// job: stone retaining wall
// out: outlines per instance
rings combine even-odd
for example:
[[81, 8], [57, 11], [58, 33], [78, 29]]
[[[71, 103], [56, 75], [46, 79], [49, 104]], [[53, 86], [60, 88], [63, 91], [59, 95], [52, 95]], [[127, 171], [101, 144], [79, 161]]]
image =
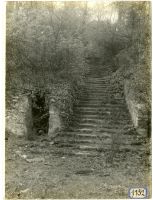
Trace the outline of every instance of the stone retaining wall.
[[48, 97], [49, 101], [49, 106], [48, 104], [49, 110], [49, 123], [48, 136], [52, 138], [53, 137], [54, 138], [58, 133], [62, 134], [62, 131], [68, 128], [72, 120], [73, 116], [73, 107], [77, 102], [77, 101], [79, 94], [78, 86], [76, 84], [75, 87], [71, 84], [66, 83], [60, 85], [50, 93]]
[[[34, 126], [33, 120], [32, 109], [32, 97], [31, 97], [27, 95], [16, 95], [18, 96], [11, 97], [11, 108], [7, 108], [6, 111], [6, 133], [18, 135], [16, 136], [26, 136], [28, 139], [36, 133]], [[57, 95], [58, 90], [59, 88], [58, 87], [54, 95], [51, 93], [47, 95], [47, 101], [46, 101], [49, 113], [49, 123], [48, 132], [48, 136], [53, 138], [57, 135], [56, 134], [60, 132], [66, 128], [71, 120], [71, 116], [73, 115], [73, 106], [76, 101], [75, 96], [76, 98], [76, 94], [72, 95], [72, 89], [70, 86], [64, 91], [60, 88], [61, 90], [61, 94]], [[65, 95], [62, 94], [64, 93], [65, 91]]]
[[28, 137], [32, 132], [32, 115], [31, 104], [31, 100], [27, 95], [23, 95], [21, 96], [13, 96], [11, 104], [12, 104], [11, 108], [6, 109], [6, 132], [10, 134], [14, 134], [18, 136], [24, 136]]
[[[128, 81], [125, 81], [124, 86], [124, 90], [126, 102], [132, 119], [134, 126], [136, 129], [138, 133], [142, 134], [147, 136], [148, 128], [148, 119], [147, 112], [144, 105], [142, 104], [138, 104], [134, 99], [134, 95], [131, 94], [131, 89], [130, 89]], [[130, 97], [133, 96], [133, 98]]]
[[49, 105], [49, 123], [48, 136], [51, 137], [55, 137], [57, 132], [61, 130], [63, 126], [62, 125], [62, 120], [60, 116], [60, 110], [57, 108], [56, 107], [53, 102], [54, 101], [50, 100]]

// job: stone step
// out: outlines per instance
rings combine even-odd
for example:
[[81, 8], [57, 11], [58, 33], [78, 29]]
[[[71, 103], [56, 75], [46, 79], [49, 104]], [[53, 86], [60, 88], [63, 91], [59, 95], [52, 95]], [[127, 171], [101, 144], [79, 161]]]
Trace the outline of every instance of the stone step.
[[103, 93], [105, 92], [98, 92], [100, 93], [96, 92], [90, 93], [89, 91], [89, 93], [85, 93], [81, 95], [80, 99], [84, 98], [87, 99], [103, 99], [103, 98], [107, 99], [111, 99], [113, 97], [109, 94], [107, 93], [109, 92]]
[[86, 78], [90, 79], [103, 80], [108, 80], [108, 77], [110, 76], [106, 76], [106, 73], [105, 76], [101, 76], [105, 73], [103, 72], [101, 75], [101, 71], [100, 73], [98, 69], [97, 72], [98, 73], [95, 73], [92, 71], [89, 73], [93, 76], [87, 76]]
[[63, 138], [59, 138], [54, 141], [54, 144], [58, 145], [59, 144], [78, 144], [76, 145], [83, 144], [87, 144], [85, 145], [90, 144], [98, 143], [97, 142], [97, 137], [94, 141], [93, 138], [91, 139], [88, 138], [90, 137], [86, 138], [88, 137], [84, 138], [81, 138], [83, 139], [79, 138], [74, 139], [68, 138], [64, 138], [64, 140], [61, 139]]
[[94, 129], [98, 127], [98, 123], [96, 124], [82, 123], [77, 123], [77, 125], [73, 127], [76, 128], [74, 127], [85, 128], [93, 128]]
[[75, 118], [76, 120], [81, 119], [85, 120], [88, 119], [95, 119], [95, 120], [99, 119], [99, 115], [95, 115], [87, 114], [81, 115], [83, 116], [77, 115], [75, 113]]
[[94, 80], [98, 80], [107, 81], [109, 80], [108, 77], [106, 79], [106, 76], [108, 76], [110, 75], [106, 73], [105, 75], [103, 74], [104, 75], [100, 77], [97, 75], [93, 76], [89, 75], [91, 76], [86, 76], [87, 80], [92, 80], [90, 81]]
[[84, 93], [85, 91], [88, 95], [88, 93], [94, 94], [92, 93], [98, 93], [103, 92], [103, 93], [108, 95], [108, 93], [107, 88], [98, 88], [94, 87], [92, 88], [85, 88]]
[[[92, 133], [92, 135], [90, 132], [90, 134], [77, 132], [70, 131], [72, 132], [68, 131], [70, 132], [65, 132], [65, 133], [58, 136], [56, 137], [60, 138], [64, 137], [65, 138], [71, 138], [75, 140], [78, 138], [82, 139], [80, 140], [85, 139], [92, 139], [92, 140], [97, 138], [98, 136], [97, 135]], [[56, 141], [56, 138], [55, 139]]]
[[99, 145], [99, 141], [101, 144], [101, 142], [103, 143], [107, 143], [107, 144], [112, 142], [111, 134], [110, 133], [108, 137], [108, 133], [107, 135], [101, 134], [102, 135], [98, 134], [94, 136], [96, 137], [91, 137], [91, 135], [89, 134], [80, 134], [75, 137], [67, 136], [63, 136], [65, 137], [60, 136], [56, 138], [55, 139], [54, 141], [56, 144], [61, 143], [89, 143], [93, 144], [94, 143], [98, 143]]
[[97, 85], [101, 86], [108, 85], [109, 87], [110, 83], [111, 82], [106, 81], [98, 80], [100, 81], [94, 80], [86, 80], [85, 83], [87, 85], [93, 85], [93, 86]]
[[132, 124], [127, 124], [126, 122], [121, 124], [113, 123], [115, 124], [107, 124], [107, 122], [103, 122], [102, 124], [98, 123], [100, 124], [97, 123], [93, 124], [95, 123], [89, 124], [85, 124], [81, 123], [83, 121], [79, 121], [81, 122], [79, 123], [77, 123], [70, 127], [73, 131], [74, 127], [75, 129], [80, 128], [89, 128], [93, 130], [98, 129], [96, 130], [101, 130], [101, 128], [114, 129], [119, 129], [121, 130], [126, 129], [126, 130], [134, 127], [133, 126]]
[[[77, 144], [72, 144], [70, 147], [69, 143], [58, 143], [60, 144], [56, 144], [55, 143], [56, 147], [61, 148], [66, 147], [67, 148], [71, 148], [74, 150], [72, 151], [77, 150], [89, 152], [92, 151], [97, 151], [99, 149], [98, 145], [94, 144], [96, 145], [92, 144], [91, 145]], [[107, 146], [109, 146], [108, 144]], [[107, 148], [108, 150], [108, 147]]]
[[109, 93], [114, 94], [114, 91], [113, 90], [109, 90], [108, 92], [108, 88], [103, 86], [96, 86], [90, 85], [92, 86], [87, 86], [81, 91], [83, 92], [87, 92], [85, 93], [90, 92], [91, 92], [91, 93], [95, 91], [100, 92], [101, 91], [105, 93], [107, 92], [107, 95]]
[[87, 77], [86, 81], [100, 82], [104, 82], [108, 81], [108, 78], [101, 77], [103, 78], [99, 77]]
[[93, 77], [94, 75], [96, 74], [92, 74], [93, 76], [91, 77], [90, 75], [90, 77], [88, 76], [85, 78], [92, 80], [104, 80], [102, 81], [107, 80], [108, 80], [108, 75], [107, 77], [105, 76], [101, 77], [101, 73], [98, 78], [97, 74], [95, 75], [97, 76]]
[[117, 141], [116, 143], [113, 143], [109, 141], [109, 143], [100, 143], [90, 144], [92, 143], [84, 144], [74, 143], [70, 145], [69, 143], [58, 143], [54, 145], [59, 148], [65, 148], [65, 147], [70, 150], [71, 148], [71, 152], [76, 152], [78, 149], [80, 152], [84, 152], [84, 151], [88, 152], [92, 151], [92, 152], [96, 151], [101, 152], [107, 150], [112, 151], [117, 150], [118, 152], [129, 151], [143, 151], [145, 150], [145, 146], [140, 144], [141, 145], [135, 145], [128, 143], [122, 143]]
[[92, 98], [86, 97], [87, 98], [80, 97], [79, 102], [79, 104], [91, 104], [91, 105], [99, 103], [98, 104], [100, 103], [103, 104], [109, 103], [107, 102], [109, 101], [108, 98], [94, 98], [96, 97]]
[[86, 88], [82, 91], [84, 92], [88, 93], [86, 94], [91, 93], [92, 94], [96, 92], [98, 93], [102, 92], [107, 95], [114, 92], [110, 92], [109, 90], [109, 94], [107, 89], [108, 88], [101, 88], [93, 87], [91, 88]]
[[111, 89], [113, 92], [113, 88], [110, 88], [110, 85], [109, 83], [95, 83], [89, 82], [85, 82], [84, 89], [90, 89], [94, 88], [99, 89], [105, 89], [109, 87], [109, 89]]
[[97, 135], [95, 134], [90, 134], [82, 133], [78, 133], [77, 135], [78, 137], [89, 138], [97, 138]]
[[121, 128], [112, 128], [106, 127], [108, 128], [101, 127], [96, 130], [95, 128], [95, 130], [92, 128], [74, 128], [73, 130], [76, 132], [80, 132], [93, 133], [91, 132], [95, 133], [93, 132], [101, 133], [105, 133], [103, 132], [108, 133], [117, 133], [124, 132], [119, 129]]
[[100, 102], [93, 102], [95, 101], [91, 102], [88, 102], [84, 101], [86, 102], [82, 101], [84, 102], [79, 102], [79, 105], [78, 103], [77, 108], [81, 108], [81, 107], [86, 109], [87, 108], [97, 108], [101, 107], [100, 104]]
[[114, 113], [118, 113], [122, 114], [123, 112], [123, 114], [127, 113], [127, 116], [129, 112], [128, 111], [127, 107], [122, 106], [118, 106], [114, 107], [116, 106], [112, 107], [109, 107], [101, 106], [99, 110], [102, 112], [109, 112]]
[[[66, 137], [73, 138], [74, 140], [78, 138], [79, 140], [79, 138], [82, 139], [82, 138], [85, 139], [98, 139], [98, 141], [104, 139], [102, 138], [108, 139], [106, 138], [111, 138], [113, 133], [113, 135], [119, 132], [115, 131], [116, 132], [108, 131], [102, 131], [104, 132], [98, 131], [93, 131], [93, 129], [90, 133], [90, 131], [85, 132], [69, 130], [68, 132], [64, 133], [64, 135], [57, 136], [61, 138], [62, 137]], [[131, 135], [130, 136], [131, 138]]]
[[[97, 123], [98, 122], [99, 123], [107, 120], [104, 119], [96, 118], [77, 118], [79, 119], [75, 118], [76, 125], [78, 123]], [[115, 120], [111, 120], [107, 121], [108, 126], [109, 125], [122, 126], [126, 124], [129, 125], [127, 124], [131, 125], [132, 124], [131, 119], [127, 119], [129, 120], [121, 120], [117, 121]]]
[[78, 126], [84, 124], [96, 124], [101, 123], [104, 121], [100, 119], [88, 119], [84, 118], [86, 119], [82, 118], [78, 118], [80, 119], [75, 119], [75, 121]]
[[90, 95], [86, 96], [88, 95], [84, 96], [86, 95], [83, 96], [83, 95], [78, 99], [82, 102], [83, 101], [90, 102], [91, 101], [96, 103], [97, 102], [106, 102], [110, 101], [111, 98], [110, 98], [103, 96], [99, 96], [95, 95], [89, 96]]
[[128, 117], [123, 116], [121, 115], [116, 117], [116, 115], [105, 115], [105, 116], [101, 114], [102, 115], [95, 115], [97, 114], [93, 115], [86, 114], [78, 115], [80, 114], [76, 115], [75, 113], [74, 119], [77, 121], [81, 119], [82, 119], [82, 122], [87, 119], [103, 120], [108, 120], [112, 122], [110, 123], [120, 123], [121, 119], [125, 125], [126, 123], [130, 122], [131, 119]]
[[[108, 78], [105, 78], [105, 76], [108, 76], [108, 74], [105, 74], [105, 76], [101, 76], [101, 77], [99, 75], [96, 74], [95, 76], [92, 75], [92, 76], [91, 75], [86, 76], [87, 79], [89, 79], [89, 80], [102, 80], [103, 82], [104, 80], [110, 80]], [[104, 74], [103, 75], [104, 75]]]
[[96, 95], [96, 96], [100, 97], [111, 98], [111, 94], [110, 93], [108, 94], [107, 90], [105, 91], [100, 90], [102, 91], [93, 90], [95, 91], [86, 91], [86, 93], [82, 93], [81, 97], [92, 97]]
[[129, 120], [130, 120], [130, 116], [128, 112], [126, 115], [126, 112], [118, 113], [119, 112], [112, 113], [108, 111], [106, 112], [98, 111], [100, 112], [91, 113], [93, 112], [75, 112], [74, 115], [74, 119], [77, 119], [75, 120], [82, 118], [83, 120], [90, 119], [97, 119], [101, 120], [105, 119], [111, 121], [116, 121], [121, 120], [121, 119], [126, 121]]
[[[99, 76], [101, 77], [87, 77], [91, 79], [102, 80], [106, 80], [107, 78], [108, 77], [103, 77]], [[92, 75], [94, 75], [93, 73]]]
[[[110, 89], [110, 85], [109, 84], [97, 83], [85, 83], [84, 89], [94, 89], [92, 88], [96, 89], [100, 89], [104, 90], [108, 88], [109, 86], [109, 90]], [[113, 91], [113, 89], [110, 90], [110, 91], [114, 92]]]
[[95, 94], [101, 94], [99, 95], [103, 94], [103, 96], [106, 96], [108, 98], [112, 97], [113, 92], [107, 92], [109, 91], [105, 88], [103, 89], [99, 89], [99, 90], [95, 88], [91, 89], [84, 89], [86, 90], [82, 91], [82, 95], [80, 96], [88, 96], [86, 95], [91, 96], [93, 96]]
[[81, 150], [89, 151], [93, 151], [93, 150], [97, 151], [99, 147], [97, 146], [99, 145], [85, 145], [81, 144], [83, 145], [79, 145], [78, 149]]
[[100, 88], [95, 87], [89, 88], [86, 87], [83, 91], [82, 89], [82, 94], [88, 94], [99, 93], [103, 92], [104, 95], [109, 95], [109, 96], [114, 94], [114, 91], [108, 91], [108, 89], [106, 88], [98, 87]]
[[[133, 145], [138, 146], [142, 144], [142, 141], [139, 140], [139, 138], [137, 138], [137, 135], [130, 135], [116, 134], [116, 133], [112, 135], [111, 133], [105, 133], [107, 132], [93, 134], [89, 133], [76, 133], [78, 134], [74, 136], [73, 132], [69, 132], [68, 134], [67, 132], [61, 135], [60, 135], [54, 140], [55, 144], [59, 144], [59, 143], [64, 144], [68, 143], [67, 144], [68, 147], [69, 143], [71, 144], [82, 144], [80, 143], [87, 144], [89, 143], [94, 144], [101, 144], [103, 145], [108, 144], [106, 145], [111, 144], [109, 145], [113, 144], [115, 145], [120, 143], [122, 145]], [[115, 140], [113, 139], [115, 134], [117, 135]]]
[[89, 84], [99, 84], [100, 85], [105, 84], [109, 84], [110, 86], [110, 82], [107, 80], [100, 80], [92, 79], [88, 79], [84, 81], [86, 82], [84, 83]]
[[98, 66], [99, 67], [94, 66], [94, 68], [90, 68], [89, 74], [91, 72], [93, 77], [93, 75], [99, 75], [100, 73], [100, 78], [102, 74], [108, 71], [112, 71], [112, 69], [107, 67], [108, 68], [104, 67], [103, 69], [100, 65], [100, 67]]
[[106, 81], [96, 81], [86, 80], [85, 82], [85, 86], [89, 87], [93, 86], [94, 87], [98, 86], [99, 87], [110, 86], [110, 82]]
[[77, 106], [74, 111], [74, 112], [77, 111], [96, 111], [96, 112], [100, 110], [100, 107], [89, 107]]
[[91, 98], [84, 96], [86, 97], [82, 97], [82, 95], [79, 100], [79, 104], [84, 103], [89, 103], [93, 104], [94, 103], [95, 104], [101, 102], [101, 104], [104, 100], [104, 102], [108, 102], [108, 98], [99, 98], [91, 97], [93, 98], [89, 97]]
[[115, 129], [113, 128], [117, 129], [121, 129], [125, 127], [125, 124], [128, 128], [132, 127], [132, 124], [126, 125], [128, 123], [120, 124], [108, 124], [105, 119], [103, 122], [100, 122], [100, 119], [98, 122], [98, 120], [94, 122], [90, 123], [92, 122], [83, 122], [81, 119], [80, 122], [76, 123], [75, 122], [75, 126], [74, 124], [73, 127], [86, 128], [104, 128]]
[[79, 126], [82, 125], [88, 125], [95, 126], [100, 123], [104, 122], [104, 120], [101, 120], [100, 117], [96, 119], [97, 118], [90, 118], [92, 119], [88, 118], [83, 118], [85, 117], [81, 118], [77, 118], [76, 116], [75, 121], [76, 123], [75, 124]]
[[91, 111], [89, 110], [78, 110], [74, 112], [74, 115], [87, 115], [85, 114], [94, 115], [99, 115], [100, 113], [100, 111], [94, 110], [96, 111], [92, 110]]
[[73, 127], [74, 132], [75, 131], [82, 132], [90, 133], [94, 132], [93, 133], [97, 131], [92, 129], [94, 128], [78, 128], [80, 127], [77, 128]]
[[[78, 157], [82, 156], [89, 157], [87, 156], [92, 157], [98, 157], [100, 156], [101, 158], [101, 153], [106, 152], [108, 152], [110, 155], [112, 152], [112, 146], [110, 145], [102, 145], [104, 146], [92, 148], [83, 146], [82, 145], [81, 149], [78, 147], [74, 147], [76, 148], [71, 147], [67, 148], [66, 152], [65, 149], [63, 152], [63, 148], [58, 149], [58, 151], [53, 150], [52, 154], [57, 155], [59, 155], [61, 158], [61, 155], [74, 156], [80, 156]], [[117, 149], [118, 153], [129, 152], [142, 152], [140, 151], [144, 152], [144, 147], [135, 146], [129, 145], [123, 145], [118, 147], [118, 145], [117, 144]]]
[[92, 97], [96, 94], [101, 97], [104, 97], [108, 99], [109, 100], [114, 99], [115, 101], [115, 99], [119, 101], [120, 100], [126, 100], [124, 98], [120, 97], [118, 97], [118, 98], [114, 96], [112, 92], [108, 92], [107, 89], [102, 90], [98, 91], [95, 89], [93, 89], [93, 92], [89, 90], [85, 90], [81, 95], [80, 97]]
[[73, 150], [63, 151], [63, 149], [57, 151], [53, 150], [55, 151], [51, 153], [56, 156], [61, 156], [59, 157], [67, 155], [65, 156], [72, 156], [70, 157], [75, 156], [75, 157], [78, 156], [81, 157], [79, 156], [88, 157], [99, 157], [100, 155], [100, 154], [96, 152], [93, 152], [89, 151], [91, 152], [87, 151], [80, 151], [76, 149], [75, 150], [71, 149]]
[[102, 105], [104, 105], [102, 101], [86, 100], [83, 100], [79, 102], [76, 106], [83, 107], [98, 107]]
[[99, 82], [95, 81], [85, 81], [85, 87], [89, 87], [90, 89], [91, 86], [99, 88], [97, 87], [100, 87], [105, 88], [110, 86], [110, 83], [106, 82], [98, 81]]
[[[98, 156], [97, 154], [97, 152], [93, 152], [83, 151], [75, 151], [74, 150], [73, 155], [78, 156], [88, 156], [90, 157], [95, 156], [93, 157]], [[99, 154], [99, 156], [100, 156], [100, 155]]]
[[[93, 69], [96, 71], [91, 71], [88, 73], [88, 77], [95, 78], [106, 78], [106, 76], [108, 73], [112, 73], [112, 70], [102, 69], [103, 72], [102, 73], [97, 69]], [[94, 72], [97, 71], [97, 73]]]
[[114, 112], [118, 112], [116, 113], [121, 112], [126, 112], [127, 114], [128, 110], [125, 106], [125, 108], [123, 107], [114, 107], [112, 108], [108, 107], [104, 107], [98, 106], [96, 107], [92, 106], [94, 107], [84, 106], [80, 105], [79, 107], [79, 105], [75, 108], [74, 112], [75, 114], [75, 111], [95, 111], [100, 112], [100, 111], [104, 113], [107, 112], [113, 113]]
[[96, 106], [98, 107], [94, 106], [89, 107], [91, 106], [86, 106], [80, 105], [78, 106], [74, 109], [74, 113], [77, 111], [94, 111], [109, 112], [117, 112], [115, 113], [124, 112], [128, 112], [127, 108], [125, 107], [110, 107], [112, 108], [108, 107], [97, 106], [99, 105]]
[[111, 107], [109, 108], [113, 107], [111, 108], [117, 107], [115, 108], [120, 107], [124, 107], [122, 108], [128, 107], [123, 103], [119, 102], [107, 103], [103, 103], [102, 101], [101, 106], [102, 107]]
[[100, 82], [105, 83], [109, 83], [108, 77], [107, 79], [104, 79], [104, 77], [100, 78], [96, 77], [87, 77], [85, 81], [86, 82], [93, 82], [93, 83], [95, 82], [99, 83]]
[[108, 91], [110, 92], [108, 92], [107, 88], [102, 88], [104, 89], [100, 88], [101, 89], [94, 88], [90, 89], [86, 88], [88, 89], [83, 90], [81, 96], [93, 96], [95, 94], [101, 94], [99, 95], [104, 94], [102, 95], [108, 97], [106, 98], [114, 97], [112, 95], [115, 93], [113, 92]]
[[123, 109], [114, 110], [110, 109], [106, 110], [108, 109], [100, 109], [99, 112], [100, 115], [108, 116], [108, 115], [112, 116], [117, 115], [123, 116], [127, 115], [128, 117], [127, 111], [126, 110], [122, 108]]
[[[87, 93], [92, 92], [90, 93], [94, 92], [98, 92], [96, 93], [100, 92], [104, 92], [104, 93], [108, 95], [108, 91], [108, 89], [104, 87], [103, 88], [101, 87], [96, 88], [98, 87], [91, 87], [93, 88], [85, 87], [87, 88], [83, 88], [85, 89], [81, 91], [84, 93]], [[114, 93], [114, 91], [109, 91], [109, 93], [115, 94]], [[106, 93], [106, 92], [107, 92], [107, 93]]]
[[106, 102], [106, 100], [110, 102], [113, 100], [114, 102], [116, 100], [116, 102], [123, 101], [124, 100], [125, 103], [125, 100], [123, 99], [116, 99], [109, 93], [106, 91], [106, 93], [102, 92], [104, 93], [97, 93], [97, 94], [96, 96], [94, 92], [93, 94], [91, 93], [84, 93], [80, 96], [79, 100], [97, 100], [97, 101], [105, 99]]
[[125, 120], [129, 119], [130, 117], [131, 116], [124, 111], [120, 112], [106, 111], [89, 111], [91, 110], [87, 111], [83, 110], [78, 111], [80, 110], [74, 112], [74, 119], [79, 119], [80, 117], [84, 119], [85, 118], [87, 118], [87, 115], [94, 115], [100, 118], [99, 119], [99, 120], [102, 119], [100, 120], [104, 119], [105, 116], [107, 120], [110, 119], [110, 121], [113, 117], [113, 119], [117, 117], [120, 119], [123, 117], [125, 118]]

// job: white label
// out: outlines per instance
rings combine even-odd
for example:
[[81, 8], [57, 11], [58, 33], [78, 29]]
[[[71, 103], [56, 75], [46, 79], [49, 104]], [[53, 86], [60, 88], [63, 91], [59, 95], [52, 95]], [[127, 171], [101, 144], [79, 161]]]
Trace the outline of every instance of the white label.
[[147, 188], [130, 188], [129, 191], [129, 197], [132, 199], [142, 199], [147, 198]]

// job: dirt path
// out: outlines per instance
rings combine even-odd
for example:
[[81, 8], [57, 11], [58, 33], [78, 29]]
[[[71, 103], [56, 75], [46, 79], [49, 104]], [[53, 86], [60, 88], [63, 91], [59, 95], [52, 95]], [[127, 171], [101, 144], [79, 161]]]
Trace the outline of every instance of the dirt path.
[[137, 153], [130, 151], [125, 152], [118, 160], [114, 158], [112, 164], [106, 159], [102, 153], [95, 157], [85, 156], [55, 155], [56, 148], [48, 138], [41, 136], [34, 141], [27, 141], [21, 138], [10, 137], [6, 143], [6, 198], [28, 198], [26, 199], [35, 198], [101, 198], [127, 198], [129, 187], [141, 186], [145, 186], [149, 187], [148, 182], [149, 177], [148, 173], [149, 169], [147, 163], [147, 158], [145, 153]]

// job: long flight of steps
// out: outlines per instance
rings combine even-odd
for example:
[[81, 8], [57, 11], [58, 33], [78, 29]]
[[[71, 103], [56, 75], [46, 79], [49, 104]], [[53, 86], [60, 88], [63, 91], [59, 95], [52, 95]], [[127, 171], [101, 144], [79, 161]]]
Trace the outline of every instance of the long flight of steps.
[[79, 100], [79, 104], [75, 107], [74, 112], [74, 122], [72, 126], [66, 131], [62, 134], [58, 135], [55, 140], [55, 145], [57, 148], [59, 153], [64, 154], [78, 155], [97, 156], [101, 153], [107, 151], [113, 154], [114, 151], [122, 151], [133, 148], [138, 147], [131, 144], [138, 143], [137, 139], [137, 135], [133, 127], [127, 107], [124, 98], [115, 98], [109, 82], [109, 77], [112, 73], [111, 69], [107, 67], [99, 67], [92, 66], [86, 78], [85, 88], [83, 93]]

